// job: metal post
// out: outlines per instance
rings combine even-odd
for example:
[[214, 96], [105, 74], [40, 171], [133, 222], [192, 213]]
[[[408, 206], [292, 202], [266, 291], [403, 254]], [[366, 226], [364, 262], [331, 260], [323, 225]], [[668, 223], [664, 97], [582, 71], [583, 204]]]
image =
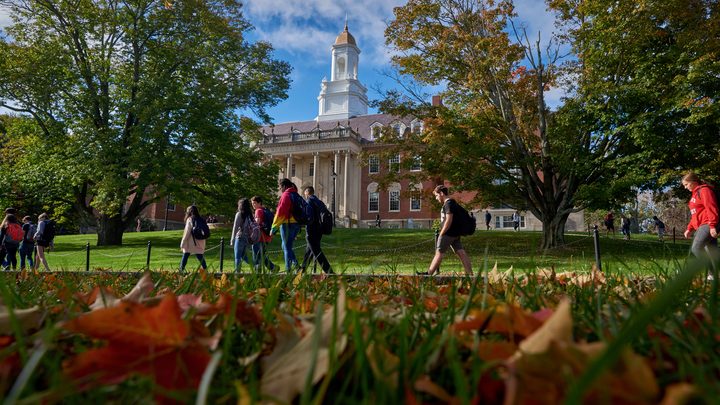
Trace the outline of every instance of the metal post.
[[166, 205], [164, 219], [163, 231], [166, 231], [167, 229], [168, 215], [169, 207], [169, 203], [170, 195], [166, 196]]
[[331, 202], [333, 217], [333, 224], [335, 227], [336, 223], [336, 204], [335, 200], [336, 190], [336, 180], [337, 174], [333, 170], [332, 175], [333, 185]]
[[151, 249], [151, 241], [148, 241], [147, 244], [147, 252], [146, 265], [146, 269], [149, 270], [150, 268]]
[[89, 272], [90, 270], [90, 244], [88, 241], [86, 244], [86, 272]]
[[601, 260], [600, 248], [599, 239], [599, 235], [598, 226], [594, 224], [593, 230], [594, 244], [595, 254], [595, 258], [596, 264], [598, 271], [602, 271]]
[[219, 270], [221, 274], [223, 272], [224, 252], [225, 245], [224, 242], [225, 241], [224, 237], [221, 237], [220, 244], [220, 259]]

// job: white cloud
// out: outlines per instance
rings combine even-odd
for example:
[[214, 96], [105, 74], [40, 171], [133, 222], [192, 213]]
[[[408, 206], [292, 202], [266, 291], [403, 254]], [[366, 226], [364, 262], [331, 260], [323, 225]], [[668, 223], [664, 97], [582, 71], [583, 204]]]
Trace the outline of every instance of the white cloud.
[[342, 31], [344, 22], [347, 14], [349, 30], [355, 38], [362, 53], [361, 58], [367, 66], [385, 66], [390, 60], [384, 42], [384, 32], [386, 24], [393, 16], [392, 11], [394, 7], [404, 4], [404, 0], [367, 0], [363, 2], [348, 0], [302, 0], [298, 1], [276, 0], [249, 0], [245, 4], [247, 17], [255, 27], [259, 37], [272, 43], [275, 48], [300, 56], [305, 55], [322, 63], [326, 61], [329, 50], [338, 34]]
[[0, 6], [0, 29], [2, 29], [10, 25], [11, 21], [8, 10]]

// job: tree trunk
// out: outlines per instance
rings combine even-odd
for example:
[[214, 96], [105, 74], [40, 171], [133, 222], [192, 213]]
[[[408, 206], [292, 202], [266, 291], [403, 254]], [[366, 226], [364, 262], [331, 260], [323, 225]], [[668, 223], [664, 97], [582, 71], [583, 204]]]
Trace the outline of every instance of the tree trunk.
[[556, 216], [549, 218], [543, 218], [543, 237], [541, 243], [541, 249], [544, 250], [559, 247], [564, 245], [564, 232], [569, 213], [567, 214], [556, 214]]
[[97, 246], [122, 245], [122, 241], [124, 230], [124, 223], [121, 215], [118, 214], [113, 216], [101, 215], [97, 218], [98, 230], [98, 237]]

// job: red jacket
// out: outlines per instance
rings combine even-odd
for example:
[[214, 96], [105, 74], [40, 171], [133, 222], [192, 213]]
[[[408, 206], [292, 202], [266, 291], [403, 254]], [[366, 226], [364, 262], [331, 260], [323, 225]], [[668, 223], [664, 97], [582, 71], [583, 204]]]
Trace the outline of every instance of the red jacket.
[[718, 205], [712, 188], [705, 184], [695, 187], [692, 191], [691, 199], [688, 204], [691, 214], [691, 220], [687, 227], [688, 231], [696, 230], [702, 225], [708, 224], [712, 228], [717, 226], [718, 222]]

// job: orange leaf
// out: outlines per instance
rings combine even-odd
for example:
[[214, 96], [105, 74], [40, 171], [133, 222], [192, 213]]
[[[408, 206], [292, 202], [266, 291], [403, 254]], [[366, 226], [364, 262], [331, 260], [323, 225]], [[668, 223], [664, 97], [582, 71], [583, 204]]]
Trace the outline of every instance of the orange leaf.
[[157, 306], [149, 308], [143, 305], [133, 302], [122, 302], [118, 306], [99, 310], [85, 314], [68, 322], [64, 326], [67, 330], [86, 334], [94, 338], [103, 339], [132, 346], [153, 346], [157, 347], [180, 346], [188, 336], [189, 328], [187, 322], [181, 319], [181, 311], [174, 294], [167, 294]]

